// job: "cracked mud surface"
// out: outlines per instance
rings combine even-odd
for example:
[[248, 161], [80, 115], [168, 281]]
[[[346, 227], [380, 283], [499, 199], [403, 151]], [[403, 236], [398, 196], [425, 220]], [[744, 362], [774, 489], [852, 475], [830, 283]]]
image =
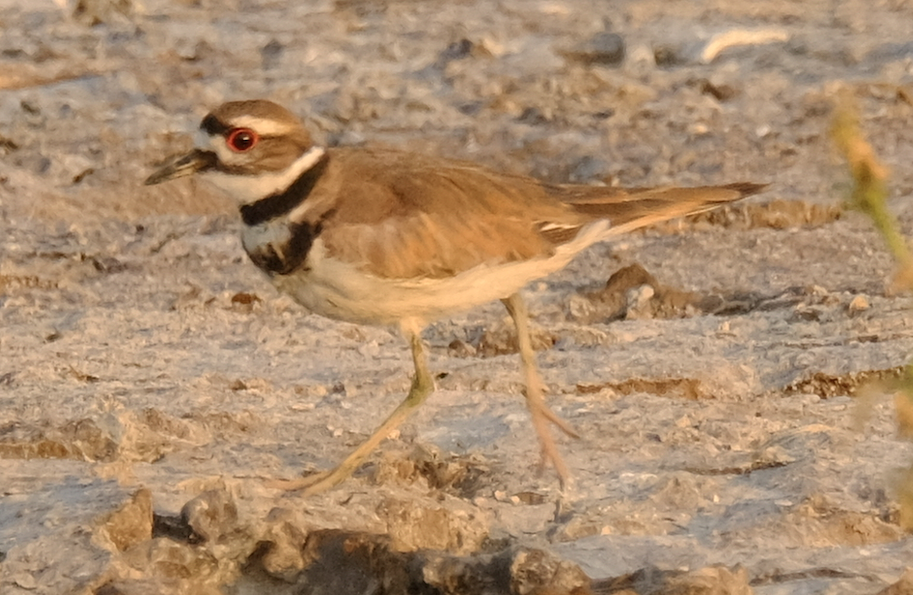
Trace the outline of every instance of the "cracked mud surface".
[[[890, 387], [913, 349], [909, 298], [887, 292], [894, 267], [864, 218], [840, 207], [846, 181], [827, 138], [832, 101], [841, 89], [856, 97], [869, 138], [892, 170], [892, 205], [906, 234], [912, 233], [913, 49], [907, 41], [913, 8], [908, 2], [597, 2], [578, 0], [429, 3], [405, 0], [243, 1], [77, 2], [64, 9], [53, 2], [0, 0], [0, 531], [0, 592], [114, 594], [397, 592], [871, 594], [908, 584], [913, 542], [899, 526], [895, 477], [913, 458], [913, 446], [897, 437]], [[200, 116], [225, 99], [271, 97], [305, 117], [323, 143], [393, 146], [473, 160], [554, 181], [644, 185], [770, 182], [769, 192], [726, 210], [664, 225], [597, 247], [526, 291], [550, 403], [583, 437], [559, 440], [576, 485], [561, 495], [553, 473], [540, 474], [506, 312], [496, 303], [435, 324], [425, 333], [438, 392], [352, 479], [328, 494], [307, 499], [266, 489], [261, 480], [328, 468], [367, 435], [408, 389], [411, 362], [404, 342], [391, 329], [354, 326], [311, 316], [270, 288], [240, 250], [237, 216], [230, 202], [189, 180], [149, 189], [140, 183], [164, 156], [188, 147]], [[751, 44], [719, 48], [713, 36], [738, 30], [764, 33]]]

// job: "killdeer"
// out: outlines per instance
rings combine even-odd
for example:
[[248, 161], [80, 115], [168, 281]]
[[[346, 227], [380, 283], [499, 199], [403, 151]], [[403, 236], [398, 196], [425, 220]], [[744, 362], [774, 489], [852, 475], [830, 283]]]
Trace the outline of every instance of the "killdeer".
[[237, 200], [244, 225], [242, 241], [246, 253], [277, 287], [312, 312], [347, 322], [398, 326], [411, 348], [415, 372], [409, 393], [375, 432], [332, 471], [272, 485], [316, 494], [345, 480], [381, 441], [427, 398], [434, 388], [419, 333], [430, 322], [493, 300], [502, 300], [515, 324], [526, 389], [526, 401], [541, 448], [542, 461], [553, 464], [563, 488], [570, 476], [548, 425], [552, 423], [571, 437], [576, 432], [546, 406], [528, 327], [528, 314], [518, 291], [530, 282], [565, 267], [574, 256], [592, 244], [650, 224], [711, 209], [761, 191], [765, 185], [741, 183], [713, 187], [624, 189], [583, 185], [553, 185], [528, 177], [497, 172], [477, 164], [405, 152], [364, 148], [325, 148], [315, 144], [300, 119], [284, 108], [265, 99], [224, 103], [202, 119], [199, 145], [189, 153], [170, 160], [145, 181], [150, 185], [196, 173]]

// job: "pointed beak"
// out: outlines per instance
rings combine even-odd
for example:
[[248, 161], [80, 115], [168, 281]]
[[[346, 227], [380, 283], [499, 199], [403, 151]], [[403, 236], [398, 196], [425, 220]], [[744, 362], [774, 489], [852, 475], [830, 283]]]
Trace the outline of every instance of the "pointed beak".
[[215, 166], [217, 158], [214, 152], [197, 149], [193, 149], [190, 153], [173, 158], [145, 180], [145, 185], [152, 185], [161, 183], [170, 180], [191, 175], [199, 171], [209, 169]]

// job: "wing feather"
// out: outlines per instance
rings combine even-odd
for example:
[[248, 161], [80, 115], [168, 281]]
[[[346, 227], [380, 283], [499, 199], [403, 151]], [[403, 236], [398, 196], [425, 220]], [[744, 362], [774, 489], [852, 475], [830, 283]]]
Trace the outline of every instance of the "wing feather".
[[550, 196], [542, 184], [531, 178], [507, 176], [467, 163], [385, 152], [381, 157], [368, 150], [346, 155], [349, 183], [343, 183], [336, 191], [340, 199], [324, 225], [321, 236], [330, 254], [363, 267], [366, 271], [387, 278], [443, 277], [453, 275], [483, 264], [494, 264], [549, 256], [556, 245], [541, 229], [543, 223], [557, 222], [564, 228], [578, 228], [589, 218]]
[[352, 263], [369, 273], [386, 278], [438, 278], [454, 275], [475, 267], [550, 256], [557, 246], [572, 241], [588, 222], [609, 219], [612, 234], [713, 208], [761, 191], [766, 186], [746, 183], [715, 187], [626, 189], [578, 185], [549, 185], [528, 177], [499, 173], [472, 163], [385, 150], [332, 149], [328, 174], [334, 182], [328, 183], [322, 196], [314, 197], [314, 204], [321, 204], [321, 237], [330, 256]]

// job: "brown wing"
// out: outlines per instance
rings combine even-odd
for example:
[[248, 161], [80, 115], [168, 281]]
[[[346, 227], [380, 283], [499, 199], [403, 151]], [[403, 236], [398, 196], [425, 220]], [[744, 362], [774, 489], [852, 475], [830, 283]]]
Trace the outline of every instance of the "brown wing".
[[542, 229], [543, 225], [554, 224], [577, 229], [590, 218], [550, 196], [543, 185], [534, 179], [500, 174], [469, 163], [437, 159], [404, 153], [363, 151], [347, 151], [331, 155], [331, 161], [347, 170], [336, 190], [338, 200], [331, 216], [326, 220], [321, 236], [331, 256], [358, 264], [371, 273], [388, 278], [444, 277], [464, 271], [484, 263], [510, 262], [550, 254], [556, 245]]
[[324, 221], [321, 236], [330, 255], [355, 264], [376, 275], [387, 278], [447, 277], [485, 263], [493, 264], [550, 255], [556, 246], [572, 240], [583, 225], [596, 220], [609, 219], [613, 231], [620, 233], [657, 222], [713, 208], [760, 191], [765, 186], [745, 183], [718, 187], [631, 189], [576, 185], [549, 185], [528, 177], [499, 173], [475, 164], [394, 151], [335, 149], [330, 154], [330, 170], [333, 210]]

